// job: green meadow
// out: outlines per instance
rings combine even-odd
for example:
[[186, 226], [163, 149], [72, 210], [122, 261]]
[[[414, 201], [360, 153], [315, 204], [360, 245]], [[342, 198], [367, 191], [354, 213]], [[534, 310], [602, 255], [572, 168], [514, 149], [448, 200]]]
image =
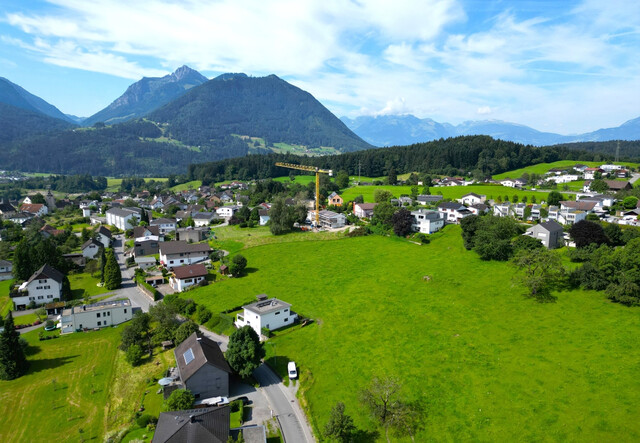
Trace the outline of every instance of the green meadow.
[[377, 427], [358, 400], [359, 393], [374, 376], [396, 376], [403, 385], [402, 396], [409, 400], [423, 399], [427, 406], [424, 428], [415, 441], [637, 441], [640, 437], [637, 402], [640, 391], [640, 349], [637, 345], [640, 335], [638, 310], [610, 303], [602, 293], [587, 291], [560, 292], [555, 303], [540, 304], [524, 296], [526, 291], [514, 278], [515, 271], [509, 263], [481, 261], [474, 253], [463, 249], [459, 226], [448, 226], [423, 247], [398, 238], [381, 236], [267, 244], [241, 250], [248, 260], [247, 276], [223, 280], [183, 295], [218, 312], [254, 301], [256, 294], [264, 293], [291, 303], [293, 310], [314, 320], [310, 325], [279, 332], [267, 347], [269, 359], [276, 353], [280, 362], [294, 360], [299, 366], [303, 401], [317, 435], [323, 428], [335, 403], [341, 400], [359, 428], [373, 430]]
[[[494, 180], [499, 180], [507, 178], [520, 178], [525, 173], [543, 175], [551, 169], [571, 167], [577, 164], [583, 164], [590, 167], [594, 167], [602, 165], [603, 161], [597, 162], [582, 161], [570, 160], [563, 160], [550, 163], [541, 163], [527, 167], [498, 174], [493, 176]], [[634, 163], [622, 162], [622, 164], [632, 167], [637, 167], [638, 165]]]
[[[469, 186], [437, 187], [430, 187], [430, 192], [432, 195], [441, 194], [444, 198], [457, 199], [468, 193], [474, 193], [487, 196], [487, 199], [495, 199], [499, 196], [503, 199], [507, 195], [510, 201], [515, 194], [520, 200], [526, 196], [530, 202], [534, 195], [539, 202], [547, 198], [548, 191], [543, 192], [517, 189], [506, 187], [499, 185], [471, 185]], [[377, 189], [389, 190], [396, 198], [402, 195], [411, 195], [411, 186], [396, 186], [382, 185], [380, 186], [357, 186], [349, 188], [339, 195], [346, 201], [351, 201], [359, 195], [363, 196], [364, 202], [374, 202], [374, 194]], [[421, 194], [423, 187], [418, 187]]]

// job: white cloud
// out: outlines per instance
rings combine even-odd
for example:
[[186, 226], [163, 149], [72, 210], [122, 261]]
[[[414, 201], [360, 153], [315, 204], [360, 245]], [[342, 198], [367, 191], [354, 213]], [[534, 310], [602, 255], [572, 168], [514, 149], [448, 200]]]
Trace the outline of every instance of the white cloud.
[[491, 107], [487, 106], [482, 106], [478, 108], [476, 112], [481, 115], [487, 115], [492, 113], [492, 111]]

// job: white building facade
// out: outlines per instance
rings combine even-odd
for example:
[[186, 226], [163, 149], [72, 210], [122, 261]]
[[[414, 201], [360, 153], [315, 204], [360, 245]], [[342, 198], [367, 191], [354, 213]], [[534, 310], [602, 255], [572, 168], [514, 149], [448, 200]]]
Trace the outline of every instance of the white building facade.
[[262, 328], [266, 328], [270, 330], [275, 330], [292, 324], [297, 320], [298, 315], [290, 309], [291, 305], [276, 298], [263, 300], [242, 307], [244, 310], [243, 314], [237, 314], [237, 318], [235, 323], [239, 328], [248, 325], [259, 335], [261, 335]]
[[69, 333], [84, 329], [93, 329], [117, 325], [132, 319], [133, 315], [130, 299], [121, 300], [100, 302], [88, 305], [77, 306], [63, 311], [61, 317], [61, 334]]

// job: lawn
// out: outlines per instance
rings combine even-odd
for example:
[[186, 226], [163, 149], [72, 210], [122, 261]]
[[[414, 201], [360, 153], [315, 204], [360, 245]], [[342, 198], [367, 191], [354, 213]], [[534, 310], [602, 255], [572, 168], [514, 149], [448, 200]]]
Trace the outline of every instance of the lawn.
[[198, 180], [193, 180], [195, 181], [191, 181], [171, 187], [170, 190], [173, 192], [179, 192], [192, 189], [193, 190], [197, 190], [201, 185], [202, 187], [202, 181]]
[[100, 280], [97, 278], [91, 277], [91, 275], [87, 273], [81, 273], [77, 274], [73, 274], [69, 275], [70, 286], [71, 286], [73, 299], [82, 299], [85, 292], [92, 297], [94, 296], [111, 292], [105, 288], [97, 286]]
[[[294, 178], [294, 183], [297, 183], [305, 186], [309, 183], [315, 183], [315, 175], [295, 175]], [[278, 177], [273, 180], [276, 181], [286, 183], [291, 183], [290, 177], [288, 176], [284, 176], [282, 177]]]
[[[603, 162], [578, 161], [574, 160], [562, 160], [550, 163], [541, 163], [523, 168], [499, 174], [493, 176], [494, 180], [499, 180], [507, 178], [520, 178], [523, 173], [543, 175], [551, 169], [571, 167], [577, 164], [583, 164], [592, 167], [602, 166]], [[630, 167], [637, 167], [637, 164], [633, 163], [622, 162], [621, 164], [627, 165]]]
[[[118, 191], [122, 182], [123, 178], [107, 178], [107, 191]], [[145, 182], [149, 182], [149, 181], [153, 180], [157, 182], [163, 182], [168, 180], [169, 179], [165, 177], [163, 178], [144, 178]]]
[[16, 325], [20, 325], [33, 324], [38, 318], [35, 313], [30, 313], [32, 314], [28, 314], [14, 317], [14, 324]]
[[15, 280], [5, 280], [0, 282], [0, 316], [4, 317], [11, 310], [13, 306], [11, 300], [9, 296], [9, 290], [14, 281]]
[[24, 334], [30, 345], [29, 351], [30, 371], [24, 376], [14, 381], [0, 381], [0, 413], [4, 424], [0, 429], [0, 441], [7, 442], [40, 441], [73, 441], [90, 440], [101, 441], [105, 431], [106, 407], [109, 403], [109, 389], [114, 377], [114, 361], [120, 336], [120, 328], [108, 328], [97, 332], [73, 334], [42, 342], [38, 341], [38, 330]]
[[[513, 195], [517, 195], [520, 200], [525, 196], [527, 196], [529, 203], [534, 195], [538, 202], [546, 198], [549, 191], [542, 192], [526, 190], [522, 190], [496, 185], [471, 185], [469, 186], [437, 187], [430, 187], [430, 192], [432, 195], [441, 194], [444, 198], [457, 199], [468, 193], [474, 193], [482, 195], [486, 195], [488, 199], [507, 196], [511, 199]], [[358, 186], [349, 188], [340, 195], [346, 201], [351, 201], [359, 195], [363, 196], [365, 202], [374, 202], [374, 194], [377, 189], [382, 189], [390, 191], [396, 199], [402, 195], [411, 195], [411, 186], [395, 186], [383, 185], [381, 186]], [[419, 192], [422, 192], [422, 187], [419, 187]]]
[[[292, 309], [315, 320], [311, 325], [286, 331], [273, 339], [279, 359], [297, 361], [301, 386], [316, 434], [323, 427], [335, 402], [342, 401], [358, 427], [373, 430], [376, 426], [358, 400], [359, 393], [375, 375], [396, 375], [403, 385], [402, 395], [410, 400], [423, 399], [428, 406], [424, 432], [415, 440], [484, 441], [508, 440], [527, 441], [637, 441], [640, 437], [640, 423], [637, 419], [637, 399], [640, 394], [640, 362], [638, 310], [610, 303], [602, 293], [583, 291], [559, 293], [556, 303], [541, 304], [522, 296], [526, 291], [513, 280], [514, 270], [508, 263], [484, 262], [462, 247], [459, 227], [449, 226], [428, 245], [418, 246], [399, 239], [375, 236], [331, 241], [279, 243], [244, 249], [251, 271], [246, 276], [222, 281], [184, 295], [218, 312], [255, 300], [255, 294], [266, 293], [292, 303]], [[423, 281], [424, 274], [432, 277], [430, 282]]]

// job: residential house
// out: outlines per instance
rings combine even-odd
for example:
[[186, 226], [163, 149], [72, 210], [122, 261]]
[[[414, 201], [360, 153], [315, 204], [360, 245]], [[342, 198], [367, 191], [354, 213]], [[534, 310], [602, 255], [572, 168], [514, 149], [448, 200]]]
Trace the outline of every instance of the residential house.
[[24, 309], [32, 302], [38, 305], [60, 300], [62, 297], [62, 286], [64, 275], [59, 271], [47, 264], [45, 264], [39, 269], [25, 282], [20, 285], [18, 292], [11, 294], [15, 308], [19, 310]]
[[616, 171], [615, 176], [618, 178], [625, 178], [629, 177], [630, 172], [628, 170], [624, 169], [619, 169], [621, 170]]
[[196, 285], [205, 280], [208, 272], [203, 263], [191, 265], [174, 267], [173, 270], [173, 274], [169, 280], [169, 284], [175, 291], [180, 292], [191, 286]]
[[417, 198], [417, 202], [422, 205], [425, 205], [437, 203], [443, 200], [443, 196], [441, 195], [418, 195]]
[[431, 234], [441, 229], [445, 223], [445, 217], [443, 213], [433, 210], [419, 209], [415, 211], [411, 211], [411, 215], [415, 218], [412, 227], [413, 231], [427, 234]]
[[248, 205], [249, 201], [249, 196], [236, 194], [236, 200], [235, 204], [240, 208], [242, 208], [244, 206]]
[[174, 354], [180, 382], [184, 388], [190, 390], [198, 400], [212, 397], [229, 395], [229, 375], [232, 371], [225, 359], [223, 354], [216, 342], [204, 336], [199, 337], [194, 333], [174, 349]]
[[133, 230], [133, 237], [136, 238], [151, 236], [161, 237], [160, 230], [159, 226], [136, 226]]
[[376, 207], [377, 203], [355, 203], [353, 206], [353, 214], [359, 218], [370, 218], [373, 216], [375, 205]]
[[220, 197], [220, 201], [224, 204], [232, 203], [234, 200], [234, 198], [233, 193], [226, 191], [218, 195], [219, 199]]
[[150, 222], [148, 226], [157, 226], [159, 229], [160, 235], [164, 235], [168, 233], [176, 231], [177, 227], [177, 223], [175, 219], [162, 218], [158, 218], [160, 219], [155, 219]]
[[62, 334], [69, 333], [85, 329], [92, 329], [118, 325], [132, 319], [133, 315], [131, 303], [129, 299], [105, 301], [91, 304], [72, 307], [68, 309], [63, 310], [61, 316], [61, 325], [60, 329]]
[[11, 262], [7, 260], [0, 260], [0, 281], [9, 280], [13, 278], [12, 271], [13, 267], [12, 262]]
[[162, 242], [159, 236], [153, 235], [147, 235], [147, 236], [135, 238], [134, 242], [133, 255], [134, 257], [138, 257], [152, 255], [159, 253], [160, 245]]
[[409, 206], [413, 204], [413, 200], [410, 197], [406, 196], [402, 196], [398, 198], [398, 202], [400, 206]]
[[83, 257], [87, 259], [95, 259], [99, 252], [101, 247], [103, 247], [102, 243], [94, 239], [89, 239], [83, 244], [81, 248]]
[[596, 172], [597, 173], [603, 174], [605, 172], [603, 169], [599, 168], [595, 167], [597, 168], [586, 168], [583, 173], [583, 176], [585, 180], [591, 180], [595, 179]]
[[342, 206], [344, 202], [342, 198], [335, 192], [333, 192], [329, 195], [328, 200], [328, 205], [338, 206]]
[[14, 223], [24, 226], [34, 219], [34, 217], [32, 214], [24, 212], [17, 212], [9, 217], [8, 220]]
[[195, 227], [199, 227], [208, 226], [212, 222], [220, 218], [216, 212], [200, 212], [192, 216]]
[[226, 219], [230, 219], [233, 215], [239, 208], [238, 207], [234, 205], [229, 205], [231, 206], [222, 206], [218, 208], [217, 208], [216, 212], [218, 216]]
[[472, 205], [485, 203], [486, 199], [486, 195], [479, 195], [475, 193], [469, 193], [464, 195], [459, 199], [457, 201], [465, 205], [470, 206]]
[[135, 265], [144, 270], [154, 266], [156, 265], [156, 261], [155, 257], [149, 256], [136, 256], [134, 260], [135, 260]]
[[86, 258], [81, 254], [83, 253], [70, 253], [68, 254], [63, 254], [62, 257], [68, 262], [76, 266], [80, 267], [84, 267], [86, 264]]
[[531, 214], [530, 219], [533, 220], [538, 220], [542, 217], [541, 216], [542, 205], [538, 204], [529, 205], [531, 206]]
[[463, 218], [473, 215], [466, 206], [453, 202], [443, 202], [438, 205], [438, 211], [444, 214], [446, 222], [453, 223], [458, 223]]
[[621, 165], [608, 164], [604, 164], [599, 167], [607, 173], [623, 169], [623, 166]]
[[34, 216], [41, 217], [48, 214], [48, 209], [46, 205], [42, 204], [24, 204], [19, 208], [22, 212], [30, 214]]
[[115, 227], [123, 231], [130, 229], [138, 225], [141, 218], [141, 213], [137, 211], [132, 210], [132, 208], [122, 208], [114, 207], [106, 210], [106, 223]]
[[556, 182], [554, 183], [559, 184], [567, 183], [578, 180], [579, 176], [576, 174], [563, 174], [554, 177], [550, 177], [549, 176], [548, 181]]
[[[199, 443], [203, 442], [218, 443], [227, 443], [230, 433], [230, 408], [228, 404], [223, 406], [164, 412], [160, 413], [153, 437], [152, 443]], [[244, 437], [244, 442], [254, 441]]]
[[512, 179], [508, 178], [506, 178], [504, 179], [499, 181], [499, 182], [502, 186], [514, 188], [516, 187], [516, 181]]
[[525, 213], [527, 206], [525, 203], [517, 203], [513, 205], [512, 205], [511, 209], [514, 216], [519, 218], [524, 219]]
[[546, 222], [534, 225], [532, 227], [528, 228], [524, 235], [528, 235], [536, 239], [540, 240], [547, 249], [554, 249], [563, 245], [563, 227], [555, 221], [551, 220]]
[[162, 197], [156, 196], [154, 196], [154, 197], [148, 206], [151, 209], [157, 211], [161, 211], [164, 207], [164, 203], [162, 199]]
[[610, 191], [615, 191], [615, 192], [623, 190], [628, 190], [632, 189], [632, 184], [628, 181], [606, 180], [605, 181]]
[[170, 268], [183, 265], [188, 265], [198, 263], [207, 260], [211, 251], [210, 246], [206, 243], [191, 244], [184, 241], [171, 241], [160, 243], [159, 251], [161, 264]]
[[474, 204], [469, 206], [468, 208], [470, 212], [474, 215], [478, 215], [482, 214], [487, 213], [489, 212], [489, 208], [490, 207], [485, 204], [479, 203], [481, 204]]
[[259, 209], [259, 226], [266, 226], [270, 219], [269, 211], [266, 209]]
[[508, 201], [500, 203], [496, 203], [493, 207], [493, 215], [495, 216], [502, 217], [506, 217], [511, 216], [513, 212], [512, 209], [512, 204]]
[[584, 173], [585, 170], [588, 169], [588, 166], [583, 164], [578, 164], [574, 165], [573, 169], [577, 171], [577, 172]]
[[16, 214], [16, 210], [14, 206], [7, 202], [6, 203], [3, 199], [1, 200], [0, 201], [0, 218], [7, 219], [12, 216]]
[[583, 211], [589, 213], [593, 212], [597, 202], [593, 201], [581, 200], [575, 201], [560, 201], [561, 206], [561, 210], [566, 210], [571, 209]]
[[345, 226], [346, 222], [346, 217], [344, 214], [338, 213], [332, 211], [324, 210], [319, 211], [319, 219], [320, 227], [329, 228], [341, 228]]
[[51, 226], [47, 224], [45, 224], [40, 230], [41, 236], [42, 234], [45, 238], [56, 237], [65, 233], [65, 231], [61, 229], [56, 229]]
[[265, 293], [258, 296], [258, 301], [242, 307], [243, 309], [243, 314], [237, 314], [235, 323], [238, 328], [248, 325], [259, 335], [263, 334], [261, 329], [266, 328], [271, 331], [293, 324], [297, 320], [298, 315], [290, 309], [291, 305], [276, 298], [268, 299]]
[[112, 240], [112, 236], [111, 231], [107, 228], [105, 226], [101, 225], [96, 231], [97, 239], [103, 246], [103, 247], [107, 248], [111, 246]]

